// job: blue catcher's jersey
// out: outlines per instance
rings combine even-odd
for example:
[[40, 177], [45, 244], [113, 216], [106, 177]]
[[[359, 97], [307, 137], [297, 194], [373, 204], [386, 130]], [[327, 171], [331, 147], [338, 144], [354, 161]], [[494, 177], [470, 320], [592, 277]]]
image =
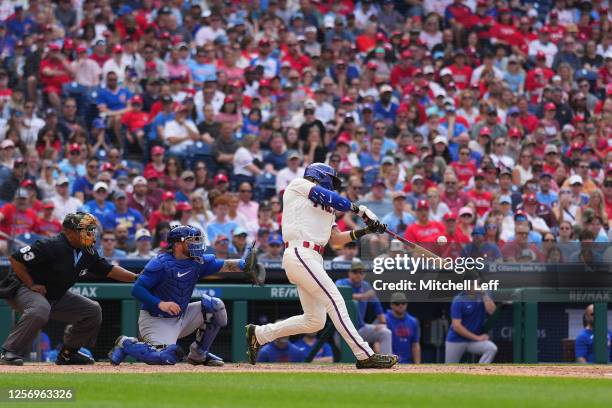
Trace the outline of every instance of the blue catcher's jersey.
[[[204, 255], [202, 265], [192, 259], [178, 260], [171, 254], [165, 253], [159, 255], [148, 262], [136, 283], [147, 288], [152, 295], [163, 301], [171, 301], [179, 305], [182, 315], [191, 299], [194, 288], [199, 278], [213, 274], [219, 271], [224, 264], [224, 260], [216, 260], [214, 255]], [[158, 306], [147, 305], [143, 303], [141, 308], [148, 311], [152, 316], [175, 317], [159, 310]]]

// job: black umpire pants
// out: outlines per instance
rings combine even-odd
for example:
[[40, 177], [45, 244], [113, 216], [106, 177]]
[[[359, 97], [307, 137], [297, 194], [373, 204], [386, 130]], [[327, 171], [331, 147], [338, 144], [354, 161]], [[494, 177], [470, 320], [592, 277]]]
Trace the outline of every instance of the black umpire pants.
[[2, 347], [6, 350], [24, 356], [31, 349], [32, 344], [38, 333], [47, 323], [49, 319], [70, 323], [64, 334], [64, 346], [76, 348], [94, 346], [102, 321], [102, 313], [99, 303], [80, 295], [67, 292], [58, 300], [49, 302], [45, 297], [38, 293], [33, 291], [22, 285], [17, 291], [14, 297], [6, 300], [11, 307], [22, 315], [20, 319], [7, 338]]

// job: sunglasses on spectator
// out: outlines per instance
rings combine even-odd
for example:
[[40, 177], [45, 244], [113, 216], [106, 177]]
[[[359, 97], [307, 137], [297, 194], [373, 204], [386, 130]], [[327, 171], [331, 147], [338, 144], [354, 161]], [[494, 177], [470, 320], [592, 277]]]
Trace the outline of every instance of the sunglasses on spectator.
[[244, 193], [250, 193], [253, 191], [250, 189], [240, 189], [239, 192]]
[[398, 306], [404, 305], [407, 305], [407, 302], [394, 302], [390, 304]]
[[556, 242], [556, 239], [554, 238], [547, 238], [543, 239], [543, 242]]
[[103, 241], [108, 242], [114, 242], [117, 240], [114, 238], [103, 238]]

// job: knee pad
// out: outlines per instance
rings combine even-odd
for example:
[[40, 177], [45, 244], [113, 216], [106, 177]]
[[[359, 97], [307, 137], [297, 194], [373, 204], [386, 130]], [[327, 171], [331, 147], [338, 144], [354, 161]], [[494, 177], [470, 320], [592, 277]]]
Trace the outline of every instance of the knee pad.
[[225, 306], [222, 300], [218, 298], [206, 295], [202, 295], [201, 303], [202, 307], [202, 313], [204, 317], [205, 324], [210, 325], [215, 325], [219, 327], [225, 327], [227, 324], [227, 314]]

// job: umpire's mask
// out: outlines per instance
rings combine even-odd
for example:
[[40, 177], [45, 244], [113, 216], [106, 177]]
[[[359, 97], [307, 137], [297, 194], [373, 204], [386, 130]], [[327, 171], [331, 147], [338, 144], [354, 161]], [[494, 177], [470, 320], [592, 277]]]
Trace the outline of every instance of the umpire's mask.
[[95, 217], [88, 213], [79, 212], [75, 213], [71, 213], [66, 215], [62, 224], [64, 228], [65, 228], [79, 232], [79, 240], [82, 248], [86, 250], [91, 254], [94, 254], [95, 250], [94, 246], [96, 242], [96, 234], [98, 227], [98, 223]]

